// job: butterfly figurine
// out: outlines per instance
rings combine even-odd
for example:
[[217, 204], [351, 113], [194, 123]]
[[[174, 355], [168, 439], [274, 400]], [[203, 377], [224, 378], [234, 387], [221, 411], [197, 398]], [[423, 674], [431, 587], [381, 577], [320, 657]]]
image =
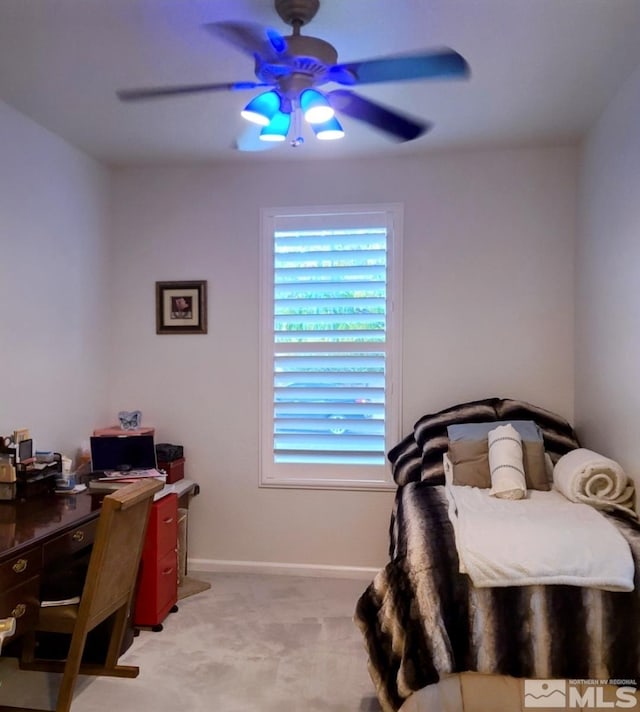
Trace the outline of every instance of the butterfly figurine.
[[142, 415], [141, 411], [138, 410], [134, 411], [121, 411], [118, 413], [118, 417], [121, 429], [127, 431], [134, 430], [140, 427]]

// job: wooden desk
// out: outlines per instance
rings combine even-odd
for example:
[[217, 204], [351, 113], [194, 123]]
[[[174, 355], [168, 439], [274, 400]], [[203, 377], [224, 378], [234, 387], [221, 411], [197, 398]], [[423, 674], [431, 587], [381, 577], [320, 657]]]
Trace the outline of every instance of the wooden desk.
[[35, 625], [39, 611], [41, 587], [49, 572], [63, 569], [70, 561], [88, 551], [93, 543], [100, 509], [100, 500], [86, 493], [74, 495], [49, 495], [21, 501], [0, 501], [0, 618], [12, 616], [16, 618], [16, 637]]
[[[59, 576], [81, 557], [88, 556], [94, 540], [101, 503], [107, 492], [92, 493], [88, 490], [75, 495], [47, 495], [22, 501], [0, 501], [0, 618], [16, 617], [16, 633], [4, 643], [9, 643], [27, 630], [32, 629], [37, 620], [43, 586], [54, 572]], [[182, 480], [167, 487], [156, 495], [156, 500], [173, 491], [177, 495], [179, 505], [188, 509], [190, 499], [199, 493], [199, 486], [191, 480]]]

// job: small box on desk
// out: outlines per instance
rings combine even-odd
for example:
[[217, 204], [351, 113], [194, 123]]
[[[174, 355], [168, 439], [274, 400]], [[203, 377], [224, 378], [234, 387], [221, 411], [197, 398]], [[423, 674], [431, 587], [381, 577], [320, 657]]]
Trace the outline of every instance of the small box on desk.
[[118, 425], [108, 427], [95, 429], [92, 434], [96, 437], [105, 436], [125, 436], [148, 435], [154, 435], [155, 429], [152, 427], [140, 427], [128, 430], [123, 429]]
[[184, 457], [168, 462], [158, 461], [158, 469], [166, 472], [167, 476], [166, 483], [171, 484], [184, 478], [184, 468], [185, 458]]

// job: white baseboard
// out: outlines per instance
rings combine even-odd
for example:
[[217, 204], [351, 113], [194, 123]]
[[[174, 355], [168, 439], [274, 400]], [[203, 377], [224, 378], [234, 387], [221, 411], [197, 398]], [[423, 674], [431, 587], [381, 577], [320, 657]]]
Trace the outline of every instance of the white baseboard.
[[371, 581], [380, 569], [365, 567], [307, 564], [298, 564], [270, 562], [220, 560], [188, 558], [188, 571], [244, 573], [281, 575], [333, 578], [341, 578]]

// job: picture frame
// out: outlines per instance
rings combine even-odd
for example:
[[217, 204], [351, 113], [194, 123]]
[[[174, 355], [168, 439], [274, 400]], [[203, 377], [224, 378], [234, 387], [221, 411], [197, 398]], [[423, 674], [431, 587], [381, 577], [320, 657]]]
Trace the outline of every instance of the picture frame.
[[156, 281], [156, 334], [207, 334], [207, 280], [197, 281]]

